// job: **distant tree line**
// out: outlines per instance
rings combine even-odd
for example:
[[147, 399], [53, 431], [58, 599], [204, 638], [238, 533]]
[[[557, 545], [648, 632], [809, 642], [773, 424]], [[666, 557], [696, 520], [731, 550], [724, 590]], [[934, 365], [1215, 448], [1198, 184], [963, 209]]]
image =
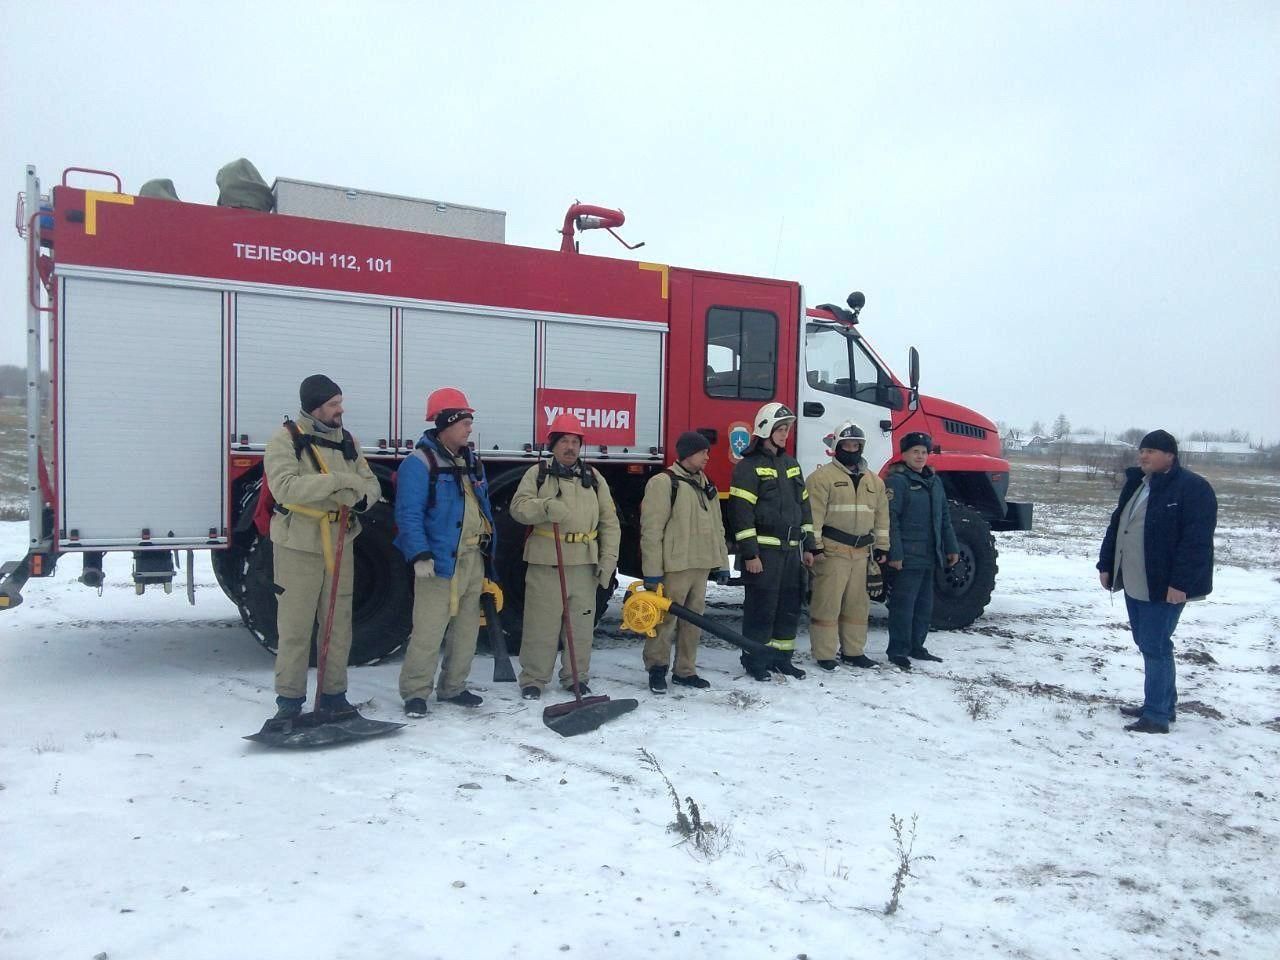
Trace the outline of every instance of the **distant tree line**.
[[[15, 365], [0, 365], [0, 398], [15, 397], [22, 398], [26, 396], [26, 368]], [[42, 395], [47, 397], [49, 392], [49, 377], [46, 371], [42, 379]]]

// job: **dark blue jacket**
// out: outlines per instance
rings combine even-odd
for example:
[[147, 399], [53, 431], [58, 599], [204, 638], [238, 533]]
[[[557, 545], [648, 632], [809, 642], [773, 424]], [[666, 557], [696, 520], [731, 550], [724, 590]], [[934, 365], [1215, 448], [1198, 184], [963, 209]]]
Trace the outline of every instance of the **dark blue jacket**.
[[[935, 558], [939, 566], [946, 566], [945, 555], [959, 553], [959, 548], [950, 518], [946, 495], [942, 482], [928, 465], [918, 474], [900, 462], [891, 467], [885, 481], [890, 513], [890, 538], [889, 561], [904, 561], [904, 566], [910, 568], [932, 567]], [[934, 557], [929, 556], [932, 543]]]
[[[434, 499], [431, 495], [431, 470], [416, 454], [403, 461], [397, 471], [395, 511], [397, 534], [394, 543], [409, 563], [430, 558], [435, 560], [435, 571], [438, 576], [451, 577], [454, 571], [465, 506], [465, 495], [458, 475], [464, 468], [455, 467], [453, 458], [437, 439], [437, 431], [433, 429], [425, 431], [416, 446], [435, 464]], [[493, 528], [494, 524], [483, 464], [473, 451], [467, 448], [461, 452], [467, 463], [466, 470], [482, 512]], [[486, 552], [490, 565], [496, 544], [492, 540]]]
[[[1183, 591], [1189, 598], [1207, 596], [1212, 590], [1213, 557], [1217, 510], [1216, 496], [1210, 484], [1202, 477], [1181, 467], [1177, 459], [1169, 472], [1152, 475], [1144, 527], [1144, 548], [1148, 590], [1151, 601], [1164, 601], [1169, 587]], [[1097, 569], [1113, 573], [1118, 526], [1123, 510], [1142, 484], [1143, 474], [1140, 468], [1132, 467], [1126, 470], [1126, 481], [1102, 544]]]

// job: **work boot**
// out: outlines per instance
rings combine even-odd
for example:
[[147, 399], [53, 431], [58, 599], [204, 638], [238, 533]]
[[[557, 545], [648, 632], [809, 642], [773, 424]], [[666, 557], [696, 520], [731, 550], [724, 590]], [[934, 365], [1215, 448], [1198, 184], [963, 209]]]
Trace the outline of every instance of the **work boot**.
[[822, 659], [815, 661], [819, 668], [825, 671], [831, 672], [837, 669], [837, 661], [828, 659]]
[[792, 660], [793, 654], [789, 651], [782, 653], [775, 661], [772, 669], [778, 673], [798, 679], [802, 679], [806, 676], [805, 671], [795, 666]]
[[910, 672], [912, 668], [910, 660], [904, 656], [892, 656], [888, 658], [890, 662], [896, 666], [901, 670], [905, 672]]
[[668, 686], [666, 680], [667, 669], [666, 665], [649, 668], [649, 688], [652, 693], [662, 695], [668, 693]]
[[880, 663], [862, 654], [852, 656], [841, 654], [840, 661], [847, 665], [865, 669], [878, 667]]
[[[1138, 718], [1142, 717], [1144, 710], [1142, 705], [1123, 705], [1119, 707], [1119, 712], [1124, 716], [1134, 718]], [[1176, 712], [1170, 719], [1170, 723], [1176, 723]]]
[[426, 700], [423, 698], [412, 698], [404, 702], [404, 712], [407, 717], [414, 718], [423, 718], [427, 716], [428, 709]]
[[315, 713], [322, 715], [323, 722], [341, 721], [357, 716], [356, 708], [348, 702], [345, 692], [334, 694], [321, 694]]
[[305, 698], [293, 698], [278, 696], [276, 700], [278, 711], [273, 719], [281, 721], [297, 719], [301, 715], [305, 702]]
[[530, 685], [522, 688], [521, 693], [522, 699], [533, 701], [539, 700], [541, 696], [541, 689], [536, 686]]
[[911, 659], [924, 661], [943, 662], [944, 659], [929, 652], [926, 648], [922, 647], [912, 651], [909, 655]]
[[1125, 725], [1124, 730], [1130, 732], [1134, 732], [1152, 734], [1169, 734], [1169, 725], [1151, 720], [1145, 717], [1143, 717], [1131, 724]]
[[740, 657], [740, 661], [745, 671], [754, 679], [758, 681], [766, 681], [770, 680], [770, 668], [755, 657], [744, 652]]
[[590, 689], [586, 681], [582, 681], [577, 684], [570, 684], [565, 690], [575, 696], [586, 696], [590, 694]]
[[442, 702], [450, 703], [461, 706], [471, 708], [475, 708], [479, 706], [483, 703], [483, 698], [466, 689], [451, 698], [440, 698]]
[[677, 685], [691, 687], [697, 689], [708, 689], [711, 685], [708, 681], [695, 674], [687, 676], [683, 676], [672, 674], [672, 682]]

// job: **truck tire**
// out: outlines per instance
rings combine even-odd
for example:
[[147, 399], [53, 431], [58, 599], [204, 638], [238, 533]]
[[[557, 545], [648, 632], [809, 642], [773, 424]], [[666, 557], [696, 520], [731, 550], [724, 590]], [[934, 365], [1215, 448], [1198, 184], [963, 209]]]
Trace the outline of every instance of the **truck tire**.
[[935, 591], [931, 627], [935, 629], [963, 629], [980, 617], [991, 598], [998, 569], [996, 545], [989, 526], [980, 513], [968, 506], [952, 501], [949, 505], [950, 515], [959, 545], [960, 561], [949, 570], [942, 569], [935, 572]]
[[[380, 502], [360, 517], [363, 530], [354, 542], [355, 579], [352, 620], [352, 645], [349, 657], [350, 665], [373, 664], [393, 654], [407, 642], [411, 628], [413, 593], [411, 571], [393, 544], [393, 515], [391, 506]], [[214, 566], [219, 581], [238, 609], [243, 622], [262, 646], [274, 654], [278, 645], [272, 547], [269, 538], [255, 537], [245, 548], [232, 550]], [[318, 624], [313, 634], [312, 666], [317, 658]]]

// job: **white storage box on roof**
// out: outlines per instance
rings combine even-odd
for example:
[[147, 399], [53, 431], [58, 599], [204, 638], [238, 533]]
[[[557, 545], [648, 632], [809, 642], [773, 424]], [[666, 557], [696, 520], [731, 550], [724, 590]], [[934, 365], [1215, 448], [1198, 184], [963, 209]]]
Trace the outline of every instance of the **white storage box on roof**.
[[277, 178], [272, 188], [275, 199], [275, 211], [280, 214], [501, 243], [505, 241], [505, 212], [496, 210], [315, 183], [287, 178]]

